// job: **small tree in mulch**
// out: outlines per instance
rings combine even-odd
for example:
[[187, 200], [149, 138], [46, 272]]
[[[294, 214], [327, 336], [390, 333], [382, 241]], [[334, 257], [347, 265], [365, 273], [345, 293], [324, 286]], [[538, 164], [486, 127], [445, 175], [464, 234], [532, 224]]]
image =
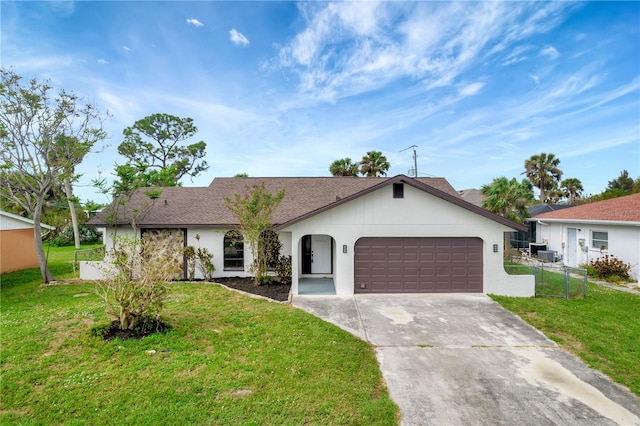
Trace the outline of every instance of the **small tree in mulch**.
[[255, 285], [260, 285], [270, 280], [268, 273], [270, 267], [269, 262], [268, 250], [263, 249], [262, 238], [266, 235], [271, 235], [272, 225], [272, 217], [285, 194], [284, 188], [275, 194], [268, 193], [265, 188], [264, 181], [260, 184], [246, 189], [243, 195], [235, 194], [231, 197], [225, 197], [227, 208], [234, 214], [238, 221], [238, 231], [244, 236], [245, 240], [250, 246], [254, 261], [250, 271], [254, 276]]
[[96, 291], [105, 303], [107, 307], [107, 312], [114, 320], [110, 330], [131, 332], [132, 337], [140, 337], [140, 333], [150, 334], [166, 327], [160, 321], [159, 316], [167, 296], [170, 282], [181, 272], [180, 263], [168, 261], [168, 254], [172, 249], [170, 239], [140, 239], [128, 237], [115, 237], [114, 248], [108, 252], [112, 267], [104, 269], [105, 279], [97, 284]]

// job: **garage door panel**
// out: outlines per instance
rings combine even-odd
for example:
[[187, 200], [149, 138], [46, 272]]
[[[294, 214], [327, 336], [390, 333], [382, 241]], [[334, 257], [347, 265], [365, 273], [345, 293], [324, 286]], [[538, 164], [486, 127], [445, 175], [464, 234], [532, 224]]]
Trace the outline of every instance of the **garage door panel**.
[[417, 267], [404, 267], [397, 274], [401, 274], [405, 277], [418, 277], [419, 275], [419, 268]]
[[466, 277], [469, 275], [466, 267], [454, 267], [452, 268], [451, 269], [451, 275], [454, 277]]
[[420, 262], [429, 263], [429, 262], [433, 262], [435, 258], [435, 254], [433, 253], [429, 253], [421, 252], [419, 258]]
[[420, 276], [425, 277], [433, 277], [435, 274], [435, 268], [431, 267], [421, 267], [420, 270]]
[[452, 262], [467, 262], [469, 257], [467, 253], [453, 253], [451, 259]]
[[407, 292], [413, 293], [478, 292], [483, 292], [483, 241], [477, 238], [432, 238], [424, 237], [382, 238], [362, 238], [356, 242], [354, 255], [355, 285], [354, 291], [358, 293]]

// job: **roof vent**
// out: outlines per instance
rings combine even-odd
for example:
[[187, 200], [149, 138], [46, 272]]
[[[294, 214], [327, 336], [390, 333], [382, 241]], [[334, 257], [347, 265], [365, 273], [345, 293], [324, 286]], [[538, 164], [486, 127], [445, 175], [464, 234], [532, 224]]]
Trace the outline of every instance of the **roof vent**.
[[404, 198], [404, 185], [401, 183], [394, 183], [393, 186], [393, 198]]

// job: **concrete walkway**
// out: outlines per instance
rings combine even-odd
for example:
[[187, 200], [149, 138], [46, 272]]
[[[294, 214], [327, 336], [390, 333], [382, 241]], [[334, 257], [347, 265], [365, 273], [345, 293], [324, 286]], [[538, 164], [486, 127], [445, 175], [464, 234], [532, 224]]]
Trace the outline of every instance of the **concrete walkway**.
[[294, 296], [292, 304], [342, 328], [373, 344], [391, 397], [400, 408], [404, 425], [640, 425], [640, 399], [602, 374], [589, 368], [576, 358], [558, 347], [541, 333], [484, 295], [431, 294], [427, 295], [358, 295], [354, 297]]

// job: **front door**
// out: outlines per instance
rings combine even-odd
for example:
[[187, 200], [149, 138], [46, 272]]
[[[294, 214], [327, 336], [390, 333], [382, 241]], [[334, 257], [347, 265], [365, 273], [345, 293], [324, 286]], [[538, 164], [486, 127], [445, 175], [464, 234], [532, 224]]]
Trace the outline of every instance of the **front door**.
[[567, 259], [566, 264], [569, 266], [576, 267], [577, 243], [577, 232], [576, 228], [567, 228]]
[[332, 238], [327, 235], [305, 235], [302, 239], [302, 274], [328, 274], [332, 273]]

